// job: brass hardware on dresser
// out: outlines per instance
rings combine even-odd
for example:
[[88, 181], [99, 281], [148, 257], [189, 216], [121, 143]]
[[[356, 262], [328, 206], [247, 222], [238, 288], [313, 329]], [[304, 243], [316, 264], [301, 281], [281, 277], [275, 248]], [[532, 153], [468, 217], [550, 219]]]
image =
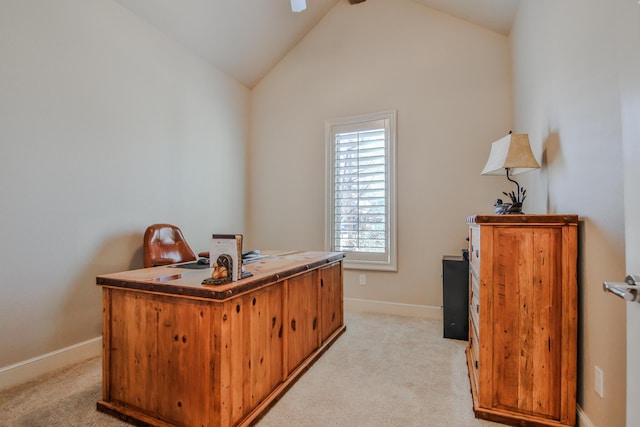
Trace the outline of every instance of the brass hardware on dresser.
[[467, 351], [467, 360], [476, 417], [521, 426], [574, 426], [576, 421], [577, 331], [577, 215], [477, 215], [468, 218], [470, 251], [469, 344]]

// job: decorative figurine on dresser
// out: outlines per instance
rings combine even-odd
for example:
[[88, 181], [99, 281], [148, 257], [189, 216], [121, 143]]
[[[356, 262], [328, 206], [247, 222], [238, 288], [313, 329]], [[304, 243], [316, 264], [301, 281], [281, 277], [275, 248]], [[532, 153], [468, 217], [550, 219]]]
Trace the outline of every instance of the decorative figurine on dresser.
[[510, 198], [511, 203], [504, 203], [502, 199], [497, 199], [494, 204], [495, 214], [523, 214], [522, 206], [526, 196], [526, 189], [510, 176], [541, 168], [533, 154], [527, 134], [515, 134], [510, 131], [507, 135], [492, 143], [489, 158], [480, 175], [500, 175], [505, 174], [508, 181], [513, 182], [516, 186], [516, 190], [508, 193], [503, 191], [504, 195]]
[[467, 349], [467, 358], [475, 417], [520, 426], [574, 426], [576, 421], [577, 333], [577, 215], [511, 215], [478, 215], [467, 218], [469, 226], [469, 303], [469, 345]]

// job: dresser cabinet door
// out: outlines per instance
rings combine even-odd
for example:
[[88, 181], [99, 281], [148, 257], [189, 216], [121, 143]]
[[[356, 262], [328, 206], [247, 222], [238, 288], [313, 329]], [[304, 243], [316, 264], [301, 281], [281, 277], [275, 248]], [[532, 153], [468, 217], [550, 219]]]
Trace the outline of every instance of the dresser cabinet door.
[[492, 377], [500, 380], [493, 382], [492, 407], [555, 419], [560, 418], [561, 386], [562, 294], [562, 231], [560, 227], [493, 227], [493, 253], [492, 276], [491, 296], [492, 302]]

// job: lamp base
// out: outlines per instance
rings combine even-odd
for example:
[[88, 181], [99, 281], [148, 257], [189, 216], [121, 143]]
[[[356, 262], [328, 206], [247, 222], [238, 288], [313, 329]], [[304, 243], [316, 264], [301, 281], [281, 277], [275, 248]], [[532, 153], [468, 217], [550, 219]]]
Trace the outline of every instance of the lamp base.
[[495, 215], [514, 214], [522, 214], [522, 205], [521, 201], [516, 203], [501, 203], [495, 205]]

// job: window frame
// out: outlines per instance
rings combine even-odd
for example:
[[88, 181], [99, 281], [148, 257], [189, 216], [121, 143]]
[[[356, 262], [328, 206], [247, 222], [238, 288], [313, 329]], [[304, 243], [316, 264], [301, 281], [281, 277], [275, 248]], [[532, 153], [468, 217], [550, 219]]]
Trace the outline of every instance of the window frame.
[[325, 120], [325, 178], [325, 250], [334, 251], [335, 215], [335, 172], [335, 128], [347, 126], [357, 128], [359, 124], [363, 124], [362, 129], [367, 129], [366, 124], [381, 120], [385, 122], [385, 183], [387, 183], [385, 190], [386, 250], [384, 259], [380, 261], [380, 254], [369, 254], [361, 252], [346, 252], [346, 257], [343, 265], [345, 269], [392, 271], [397, 271], [397, 190], [396, 186], [397, 176], [396, 160], [397, 142], [397, 110], [387, 110], [382, 112], [330, 119]]

